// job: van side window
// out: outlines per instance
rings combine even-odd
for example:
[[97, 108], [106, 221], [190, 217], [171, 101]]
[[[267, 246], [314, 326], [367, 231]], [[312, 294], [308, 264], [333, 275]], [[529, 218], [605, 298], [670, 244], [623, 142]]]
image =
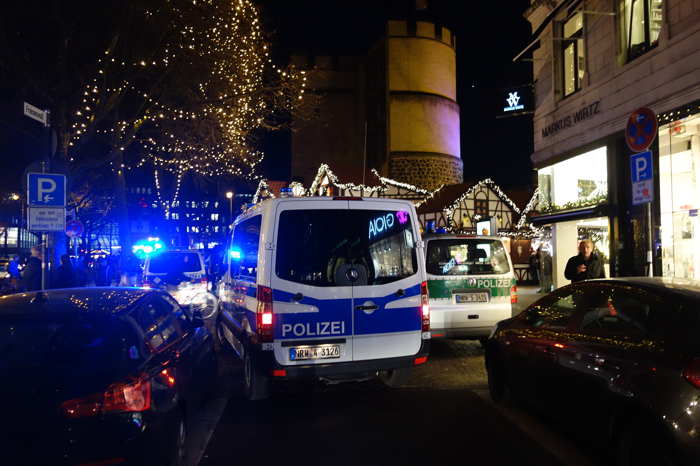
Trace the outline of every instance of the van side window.
[[234, 227], [232, 242], [229, 252], [231, 261], [231, 272], [232, 276], [256, 276], [262, 216], [258, 215], [241, 222]]

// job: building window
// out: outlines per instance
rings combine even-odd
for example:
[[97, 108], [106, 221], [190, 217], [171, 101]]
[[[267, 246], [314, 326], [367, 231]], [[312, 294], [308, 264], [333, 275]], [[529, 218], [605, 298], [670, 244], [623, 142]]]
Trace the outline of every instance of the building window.
[[171, 219], [174, 220], [178, 220], [179, 218], [179, 213], [175, 212], [171, 213]]
[[660, 31], [663, 21], [663, 0], [621, 0], [620, 5], [620, 13], [623, 50], [626, 55], [626, 60], [632, 60], [638, 57], [657, 45]]
[[580, 155], [538, 170], [538, 185], [543, 197], [540, 206], [540, 211], [547, 212], [580, 208], [597, 205], [606, 201], [608, 192], [607, 183], [607, 147], [601, 147]]
[[569, 19], [564, 22], [563, 28], [562, 56], [561, 61], [563, 68], [562, 72], [563, 80], [563, 93], [565, 97], [575, 92], [581, 88], [581, 84], [585, 71], [584, 41], [583, 38], [583, 13], [577, 10]]
[[488, 206], [488, 200], [484, 199], [476, 199], [474, 204], [474, 208], [475, 214], [480, 216], [482, 217], [486, 217], [489, 215]]
[[218, 221], [219, 217], [219, 214], [217, 213], [212, 213], [211, 216], [211, 220], [216, 221]]

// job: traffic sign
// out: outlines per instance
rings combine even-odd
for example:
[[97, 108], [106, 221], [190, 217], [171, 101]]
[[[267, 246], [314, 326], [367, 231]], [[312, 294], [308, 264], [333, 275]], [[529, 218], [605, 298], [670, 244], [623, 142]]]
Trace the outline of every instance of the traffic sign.
[[642, 152], [649, 148], [656, 136], [658, 128], [658, 124], [656, 116], [653, 111], [647, 108], [639, 108], [632, 113], [628, 119], [625, 136], [628, 147], [634, 152]]
[[84, 227], [82, 223], [78, 220], [72, 220], [67, 222], [65, 232], [67, 236], [71, 238], [78, 237], [82, 235], [84, 231]]
[[44, 126], [48, 126], [48, 112], [40, 109], [24, 101], [24, 115], [35, 120], [40, 122], [44, 124]]
[[65, 207], [66, 203], [66, 178], [64, 174], [41, 173], [27, 173], [28, 206], [41, 207]]
[[630, 159], [632, 192], [632, 205], [638, 205], [648, 203], [653, 201], [653, 160], [651, 151], [648, 151], [635, 154], [632, 154]]
[[44, 232], [53, 231], [65, 231], [66, 225], [65, 219], [66, 215], [65, 209], [61, 207], [29, 207], [29, 231], [36, 231]]

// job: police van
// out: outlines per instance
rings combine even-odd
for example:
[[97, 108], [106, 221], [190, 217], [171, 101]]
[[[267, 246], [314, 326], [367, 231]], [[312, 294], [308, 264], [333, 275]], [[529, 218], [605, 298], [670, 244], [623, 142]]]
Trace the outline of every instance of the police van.
[[431, 338], [463, 337], [479, 339], [483, 343], [497, 322], [512, 317], [512, 305], [517, 302], [517, 288], [511, 259], [500, 237], [440, 234], [441, 235], [425, 235], [426, 251], [426, 267], [428, 275], [428, 288], [430, 296], [431, 324]]
[[399, 200], [339, 197], [331, 198], [271, 198], [251, 207], [235, 220], [227, 248], [227, 269], [218, 289], [221, 303], [219, 336], [244, 362], [244, 385], [248, 399], [266, 398], [271, 382], [299, 378], [320, 378], [332, 381], [357, 380], [378, 376], [391, 386], [404, 382], [411, 367], [427, 361], [430, 318], [423, 248], [415, 210], [411, 202]]

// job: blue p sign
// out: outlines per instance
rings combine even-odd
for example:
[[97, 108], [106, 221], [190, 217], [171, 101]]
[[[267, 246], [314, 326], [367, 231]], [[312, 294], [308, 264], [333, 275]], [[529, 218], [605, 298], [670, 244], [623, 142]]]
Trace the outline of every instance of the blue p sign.
[[650, 150], [645, 152], [639, 153], [631, 155], [631, 177], [633, 183], [648, 180], [653, 178], [652, 154]]
[[29, 173], [27, 181], [28, 193], [28, 204], [32, 206], [57, 207], [64, 207], [66, 203], [66, 176], [61, 174], [39, 173]]

